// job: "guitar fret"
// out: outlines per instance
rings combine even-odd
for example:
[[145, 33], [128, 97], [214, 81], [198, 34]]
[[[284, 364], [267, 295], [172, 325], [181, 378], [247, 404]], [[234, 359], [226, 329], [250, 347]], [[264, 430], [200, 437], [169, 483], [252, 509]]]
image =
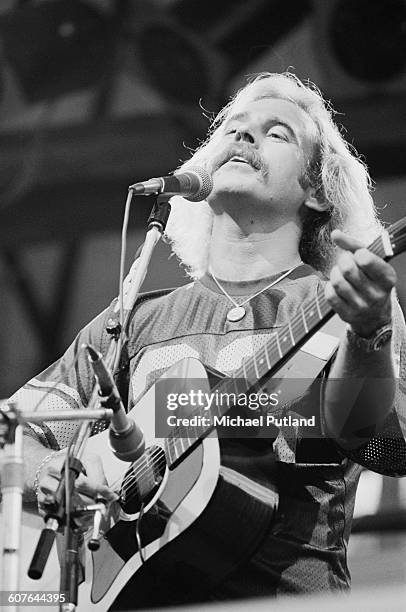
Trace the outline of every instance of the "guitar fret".
[[176, 461], [179, 457], [177, 446], [177, 439], [172, 437], [171, 440], [172, 445], [171, 450], [171, 451], [174, 456], [173, 462], [174, 461]]
[[274, 338], [275, 336], [276, 343], [280, 357], [282, 358], [283, 357], [283, 353], [280, 344], [278, 334], [278, 332], [276, 332]]
[[320, 320], [322, 319], [322, 315], [319, 302], [318, 295], [316, 292], [316, 306], [318, 314]]
[[309, 331], [309, 330], [306, 319], [305, 314], [303, 307], [302, 305], [300, 308], [302, 316], [304, 327], [307, 334]]
[[188, 442], [187, 444], [188, 439], [185, 428], [183, 428], [179, 440], [181, 449], [183, 454], [189, 447]]
[[[194, 438], [196, 441], [199, 437], [197, 425], [196, 424], [195, 426], [193, 426]], [[187, 440], [188, 444], [188, 447], [192, 445], [191, 440], [189, 436], [188, 436]]]
[[253, 360], [255, 372], [257, 379], [260, 379], [260, 375], [258, 369], [256, 361], [255, 354], [254, 354], [252, 358]]
[[164, 445], [165, 453], [168, 457], [169, 455], [169, 463], [172, 463], [171, 441], [172, 440], [171, 435], [170, 433], [169, 435], [164, 441]]
[[268, 343], [265, 343], [264, 347], [265, 353], [265, 357], [268, 369], [271, 369], [271, 366], [268, 353]]
[[248, 380], [245, 364], [243, 360], [241, 365], [243, 373], [245, 379], [248, 381]]
[[289, 319], [288, 324], [288, 326], [291, 339], [292, 345], [296, 345], [295, 340], [293, 333], [291, 323]]
[[175, 440], [173, 440], [172, 443], [171, 452], [172, 450], [172, 462], [175, 462], [179, 457], [177, 450], [177, 448]]

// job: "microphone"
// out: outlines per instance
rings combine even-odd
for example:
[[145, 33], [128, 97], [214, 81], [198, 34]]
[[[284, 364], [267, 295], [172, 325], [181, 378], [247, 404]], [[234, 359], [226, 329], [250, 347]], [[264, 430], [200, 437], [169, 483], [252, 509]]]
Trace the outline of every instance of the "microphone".
[[137, 195], [164, 194], [170, 196], [179, 195], [193, 202], [205, 200], [211, 192], [213, 185], [211, 177], [205, 169], [200, 167], [193, 167], [186, 171], [163, 177], [152, 178], [146, 181], [133, 184], [129, 188]]
[[118, 390], [112, 375], [105, 363], [103, 359], [102, 354], [95, 350], [93, 346], [89, 344], [84, 345], [89, 354], [88, 358], [91, 364], [100, 389], [100, 394], [103, 398], [102, 403], [108, 408], [113, 410], [109, 431], [109, 439], [111, 448], [114, 454], [119, 460], [132, 462], [135, 461], [141, 457], [145, 449], [145, 442], [143, 430], [138, 427], [134, 421], [127, 416]]

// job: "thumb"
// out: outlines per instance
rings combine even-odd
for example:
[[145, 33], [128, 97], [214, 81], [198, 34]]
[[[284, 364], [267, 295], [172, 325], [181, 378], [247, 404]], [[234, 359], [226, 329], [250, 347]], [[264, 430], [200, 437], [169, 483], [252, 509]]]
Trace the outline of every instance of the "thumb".
[[87, 455], [86, 470], [87, 478], [83, 478], [78, 486], [78, 490], [92, 498], [100, 496], [109, 501], [113, 501], [119, 498], [109, 487], [105, 476], [101, 459], [97, 454]]
[[336, 246], [340, 247], [341, 249], [349, 251], [354, 252], [359, 249], [367, 247], [364, 243], [357, 239], [346, 234], [340, 230], [332, 230], [331, 237]]

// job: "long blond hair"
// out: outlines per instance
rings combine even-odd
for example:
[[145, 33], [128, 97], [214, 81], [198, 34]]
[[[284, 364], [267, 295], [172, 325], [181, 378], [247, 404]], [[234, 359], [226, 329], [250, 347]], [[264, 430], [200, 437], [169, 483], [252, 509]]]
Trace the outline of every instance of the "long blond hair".
[[[353, 147], [346, 142], [333, 120], [334, 112], [315, 85], [305, 84], [292, 72], [279, 73], [262, 73], [254, 77], [220, 112], [211, 124], [208, 138], [180, 168], [185, 169], [192, 166], [204, 167], [210, 174], [213, 160], [222, 135], [222, 125], [238, 104], [264, 97], [282, 98], [295, 103], [307, 113], [313, 121], [315, 128], [314, 153], [305, 170], [305, 180], [315, 188], [318, 199], [327, 203], [327, 210], [320, 213], [303, 205], [301, 212], [302, 230], [299, 251], [303, 260], [322, 272], [327, 273], [335, 259], [335, 250], [330, 237], [332, 230], [338, 228], [368, 244], [380, 233], [381, 227], [371, 195], [371, 181], [367, 168]], [[198, 278], [206, 274], [213, 214], [206, 201], [191, 205], [179, 196], [171, 199], [173, 209], [166, 230], [166, 236], [170, 242], [173, 250], [192, 278]]]

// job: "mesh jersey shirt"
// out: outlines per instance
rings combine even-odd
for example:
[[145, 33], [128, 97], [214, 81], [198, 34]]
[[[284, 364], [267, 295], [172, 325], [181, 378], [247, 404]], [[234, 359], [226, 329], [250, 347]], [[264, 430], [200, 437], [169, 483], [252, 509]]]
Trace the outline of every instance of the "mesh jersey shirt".
[[[406, 473], [406, 447], [401, 425], [404, 421], [404, 388], [399, 384], [396, 406], [379, 435], [358, 451], [343, 453], [333, 442], [327, 441], [314, 452], [292, 440], [282, 432], [273, 443], [244, 444], [237, 441], [222, 441], [222, 465], [220, 476], [271, 503], [280, 495], [275, 519], [264, 542], [254, 556], [214, 594], [215, 598], [286, 592], [309, 592], [349, 588], [349, 574], [346, 561], [346, 545], [350, 531], [356, 488], [362, 465], [381, 473], [401, 475]], [[303, 264], [282, 281], [248, 302], [245, 317], [237, 322], [228, 322], [226, 315], [232, 305], [220, 291], [210, 276], [170, 292], [158, 292], [142, 296], [135, 307], [130, 326], [129, 340], [122, 361], [123, 372], [128, 374], [128, 402], [130, 406], [173, 364], [185, 357], [197, 357], [206, 364], [224, 373], [231, 373], [265, 344], [276, 330], [293, 317], [300, 305], [323, 290], [323, 280], [310, 266]], [[86, 357], [78, 348], [87, 341], [105, 354], [109, 339], [104, 329], [114, 304], [83, 329], [61, 359], [18, 391], [13, 398], [25, 410], [32, 410], [40, 399], [45, 398], [40, 409], [85, 408], [93, 386], [93, 375]], [[28, 434], [37, 437], [46, 445], [56, 449], [66, 446], [77, 427], [73, 422], [49, 422], [30, 426]], [[239, 302], [269, 284], [276, 276], [256, 282], [222, 283], [227, 291]], [[406, 360], [403, 355], [406, 345], [403, 319], [398, 308], [395, 313], [395, 351], [401, 355], [401, 372], [405, 381]], [[45, 396], [55, 381], [59, 381], [51, 393]]]

